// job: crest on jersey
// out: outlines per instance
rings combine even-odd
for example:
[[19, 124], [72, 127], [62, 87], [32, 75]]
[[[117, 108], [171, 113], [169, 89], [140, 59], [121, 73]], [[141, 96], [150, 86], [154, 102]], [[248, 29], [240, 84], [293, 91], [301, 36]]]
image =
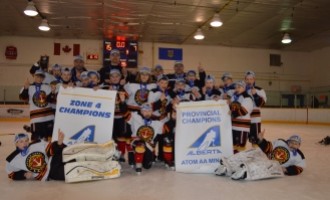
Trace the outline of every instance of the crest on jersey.
[[142, 104], [147, 102], [148, 98], [149, 90], [145, 89], [140, 89], [138, 90], [137, 90], [134, 98], [136, 103], [139, 105], [143, 105]]
[[47, 106], [48, 105], [47, 96], [45, 92], [43, 91], [38, 92], [34, 93], [33, 98], [32, 96], [32, 100], [35, 106], [36, 105], [38, 107], [42, 108]]
[[25, 163], [28, 170], [34, 173], [38, 173], [42, 172], [47, 165], [46, 161], [45, 160], [45, 155], [43, 153], [39, 152], [33, 152], [27, 156]]
[[137, 131], [137, 136], [144, 141], [147, 142], [152, 140], [155, 134], [155, 132], [153, 128], [149, 126], [141, 126]]
[[70, 138], [70, 142], [69, 140], [68, 145], [76, 144], [77, 143], [90, 142], [94, 142], [95, 129], [95, 125], [89, 125], [82, 129], [72, 136]]
[[271, 159], [273, 160], [277, 160], [280, 164], [286, 163], [290, 158], [290, 153], [288, 149], [280, 146], [278, 147], [276, 147], [273, 151], [271, 155]]

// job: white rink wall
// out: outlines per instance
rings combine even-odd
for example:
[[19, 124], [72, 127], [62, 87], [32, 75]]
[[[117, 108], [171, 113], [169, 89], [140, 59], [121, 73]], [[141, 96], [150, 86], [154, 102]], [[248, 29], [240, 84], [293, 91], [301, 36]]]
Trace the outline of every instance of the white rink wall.
[[[262, 108], [261, 113], [263, 122], [295, 123], [312, 124], [330, 125], [330, 109], [320, 109], [292, 108]], [[29, 120], [29, 105], [13, 105], [7, 104], [9, 105], [0, 105], [0, 120], [12, 120], [10, 119], [19, 120]]]
[[293, 108], [262, 108], [261, 113], [263, 122], [271, 122], [296, 123], [317, 124], [321, 124], [330, 125], [330, 109], [321, 109]]

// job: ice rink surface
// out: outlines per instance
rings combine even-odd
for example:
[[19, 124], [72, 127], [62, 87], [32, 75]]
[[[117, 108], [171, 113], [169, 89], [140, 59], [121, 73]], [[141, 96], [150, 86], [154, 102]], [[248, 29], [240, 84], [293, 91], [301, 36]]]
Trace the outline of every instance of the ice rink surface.
[[5, 170], [5, 158], [14, 150], [13, 137], [12, 133], [22, 132], [23, 122], [0, 122], [0, 140], [2, 144], [0, 147], [0, 200], [29, 200], [42, 199], [53, 200], [57, 199], [61, 200], [90, 199], [96, 200], [100, 199], [121, 200], [181, 200], [185, 199], [194, 200], [222, 200], [226, 199], [235, 200], [257, 200], [261, 199], [268, 200], [326, 200], [330, 199], [330, 146], [323, 146], [317, 143], [320, 140], [330, 134], [330, 126], [324, 126], [293, 124], [262, 124], [266, 131], [265, 137], [269, 140], [280, 138], [286, 139], [292, 134], [299, 134], [303, 139], [301, 149], [306, 158], [307, 167], [301, 175], [292, 177], [288, 177], [258, 181], [234, 181], [226, 177], [218, 177], [212, 174], [186, 174], [168, 170], [160, 163], [156, 163], [150, 170], [143, 170], [142, 175], [136, 175], [134, 170], [129, 167], [127, 163], [122, 164], [122, 174], [120, 178], [100, 181], [70, 184], [58, 181], [38, 182], [40, 181], [13, 181], [7, 178]]

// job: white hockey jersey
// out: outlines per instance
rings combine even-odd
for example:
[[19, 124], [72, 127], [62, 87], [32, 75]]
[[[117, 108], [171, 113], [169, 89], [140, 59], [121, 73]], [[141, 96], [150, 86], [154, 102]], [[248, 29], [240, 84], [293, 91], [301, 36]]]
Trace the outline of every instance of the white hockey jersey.
[[304, 154], [299, 150], [291, 151], [286, 140], [280, 139], [270, 142], [264, 139], [258, 144], [261, 149], [268, 155], [270, 159], [275, 160], [277, 160], [281, 165], [287, 169], [287, 175], [295, 175], [301, 173], [306, 166]]
[[158, 86], [154, 83], [147, 84], [133, 83], [127, 83], [124, 87], [125, 90], [128, 94], [127, 104], [130, 109], [135, 110], [139, 110], [141, 105], [148, 102], [149, 91], [157, 87]]
[[14, 180], [21, 180], [25, 179], [24, 174], [26, 172], [32, 172], [34, 179], [39, 180], [43, 180], [43, 181], [47, 180], [50, 168], [48, 164], [50, 164], [51, 160], [50, 154], [51, 148], [51, 144], [44, 141], [40, 141], [42, 142], [31, 143], [28, 148], [28, 153], [23, 156], [20, 151], [16, 150], [9, 155], [6, 160], [6, 171], [9, 177]]
[[256, 94], [252, 95], [251, 89], [247, 90], [247, 92], [253, 99], [253, 110], [251, 114], [251, 123], [260, 123], [261, 121], [261, 115], [260, 108], [266, 103], [267, 99], [265, 91], [260, 87], [254, 86], [254, 87], [256, 90]]
[[[51, 95], [51, 89], [49, 85], [45, 84], [41, 84], [41, 86], [37, 88], [36, 84], [31, 84], [28, 89], [24, 89], [24, 87], [21, 89], [20, 94], [20, 98], [24, 100], [28, 100], [30, 108], [30, 122], [33, 123], [45, 122], [47, 121], [54, 120], [54, 115], [52, 106], [49, 101], [49, 95]], [[55, 95], [54, 98], [56, 98]]]
[[132, 112], [130, 117], [127, 123], [131, 125], [132, 133], [132, 137], [138, 137], [146, 142], [152, 142], [152, 141], [157, 135], [158, 134], [162, 134], [163, 123], [161, 121], [157, 120], [146, 120], [140, 115], [136, 112]]
[[154, 109], [153, 115], [158, 118], [159, 118], [164, 122], [166, 122], [168, 120], [167, 113], [167, 106], [171, 103], [172, 99], [170, 95], [168, 94], [166, 94], [166, 97], [164, 101], [160, 101], [160, 98], [163, 93], [162, 91], [158, 90], [153, 90], [149, 92], [148, 103], [154, 104], [155, 102], [156, 104], [160, 102], [161, 105], [158, 106], [159, 108], [155, 110]]
[[243, 93], [239, 95], [234, 94], [231, 98], [231, 102], [230, 107], [232, 114], [232, 129], [238, 131], [242, 131], [249, 132], [250, 130], [251, 119], [250, 115], [253, 109], [253, 104], [252, 99], [246, 92]]

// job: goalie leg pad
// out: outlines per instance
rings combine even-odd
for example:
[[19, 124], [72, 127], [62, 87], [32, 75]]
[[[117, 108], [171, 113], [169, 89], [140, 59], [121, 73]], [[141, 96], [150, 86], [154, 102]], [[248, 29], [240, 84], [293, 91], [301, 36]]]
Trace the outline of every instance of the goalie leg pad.
[[117, 153], [116, 147], [115, 143], [112, 140], [108, 142], [103, 144], [85, 143], [78, 143], [67, 147], [63, 149], [62, 156], [63, 154], [63, 162], [67, 162], [71, 160], [82, 161], [104, 161], [109, 160], [114, 157]]
[[272, 160], [259, 160], [255, 161], [249, 161], [245, 163], [245, 165], [247, 169], [247, 176], [246, 180], [258, 180], [272, 178], [283, 177], [284, 175], [282, 168], [278, 161]]
[[120, 176], [120, 173], [121, 167], [117, 161], [114, 161], [110, 160], [105, 162], [97, 161], [88, 161], [78, 162], [66, 163], [64, 167], [65, 173], [65, 182], [70, 183], [77, 182], [90, 181], [107, 179], [116, 178]]
[[227, 163], [226, 164], [231, 171], [231, 173], [233, 173], [240, 169], [241, 164], [242, 164], [247, 161], [252, 160], [269, 160], [265, 154], [260, 148], [255, 148], [247, 150], [238, 153], [231, 156], [227, 159], [225, 159], [223, 160]]

